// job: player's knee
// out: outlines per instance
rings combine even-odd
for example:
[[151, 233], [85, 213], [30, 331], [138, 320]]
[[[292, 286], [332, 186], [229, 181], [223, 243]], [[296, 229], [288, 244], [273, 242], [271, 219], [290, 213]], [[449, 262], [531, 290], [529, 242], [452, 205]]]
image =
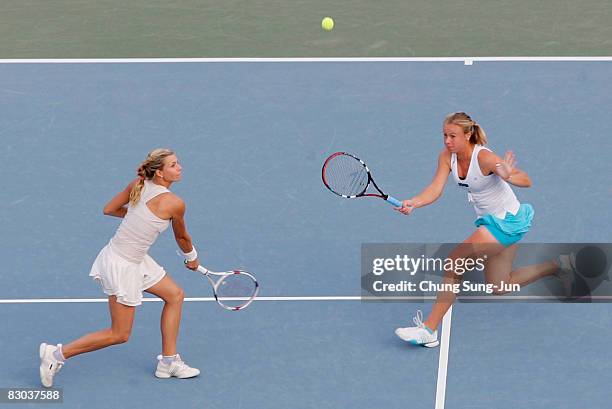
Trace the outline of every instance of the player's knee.
[[118, 333], [113, 333], [112, 338], [113, 344], [120, 344], [128, 342], [130, 336], [130, 332], [116, 332]]
[[181, 303], [184, 301], [185, 295], [183, 288], [177, 287], [172, 293], [169, 300], [166, 300], [172, 303]]

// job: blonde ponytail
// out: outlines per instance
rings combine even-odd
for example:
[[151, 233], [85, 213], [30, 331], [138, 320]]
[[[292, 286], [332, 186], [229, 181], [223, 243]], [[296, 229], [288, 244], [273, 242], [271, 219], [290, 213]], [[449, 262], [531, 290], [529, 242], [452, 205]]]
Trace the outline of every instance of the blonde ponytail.
[[139, 202], [144, 185], [144, 180], [152, 180], [156, 171], [163, 168], [164, 159], [169, 156], [174, 155], [174, 152], [168, 149], [160, 148], [152, 150], [148, 155], [146, 159], [141, 163], [137, 170], [138, 180], [130, 192], [129, 201], [130, 206], [134, 206]]
[[479, 145], [486, 145], [487, 141], [487, 139], [485, 131], [481, 128], [479, 124], [475, 123], [474, 122], [472, 135], [470, 138], [470, 142]]

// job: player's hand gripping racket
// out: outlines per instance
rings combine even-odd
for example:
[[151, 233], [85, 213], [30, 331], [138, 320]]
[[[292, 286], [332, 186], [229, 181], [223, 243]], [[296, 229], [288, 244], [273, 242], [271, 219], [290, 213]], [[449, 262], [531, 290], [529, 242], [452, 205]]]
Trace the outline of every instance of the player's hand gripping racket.
[[[402, 207], [402, 202], [393, 197], [386, 194], [376, 185], [367, 166], [363, 161], [348, 153], [342, 152], [336, 152], [328, 157], [324, 163], [322, 170], [322, 176], [323, 182], [328, 189], [339, 196], [347, 198], [366, 197], [380, 197], [396, 207]], [[372, 192], [368, 193], [367, 190], [371, 183], [379, 194]]]

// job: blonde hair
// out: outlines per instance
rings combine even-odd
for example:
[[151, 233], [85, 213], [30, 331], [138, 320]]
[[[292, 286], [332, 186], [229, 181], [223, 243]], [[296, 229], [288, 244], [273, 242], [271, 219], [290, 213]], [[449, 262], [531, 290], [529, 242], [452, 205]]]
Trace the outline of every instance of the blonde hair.
[[162, 148], [158, 148], [149, 152], [145, 160], [138, 166], [137, 173], [139, 179], [136, 184], [132, 187], [129, 198], [129, 202], [131, 206], [135, 206], [140, 199], [143, 187], [144, 187], [144, 180], [152, 180], [156, 171], [163, 168], [165, 158], [174, 154], [174, 152], [168, 149]]
[[485, 132], [480, 125], [475, 122], [469, 115], [464, 112], [456, 112], [451, 114], [450, 114], [445, 118], [444, 123], [457, 125], [462, 127], [464, 133], [472, 132], [469, 142], [473, 144], [482, 145], [486, 145], [487, 141], [486, 133]]

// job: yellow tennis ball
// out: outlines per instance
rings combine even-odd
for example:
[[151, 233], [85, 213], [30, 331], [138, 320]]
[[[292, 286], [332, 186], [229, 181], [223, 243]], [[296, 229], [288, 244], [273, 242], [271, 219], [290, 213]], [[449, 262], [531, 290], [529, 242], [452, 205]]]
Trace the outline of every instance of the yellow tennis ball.
[[334, 27], [334, 20], [330, 17], [324, 17], [321, 23], [322, 28], [327, 31], [331, 31]]

